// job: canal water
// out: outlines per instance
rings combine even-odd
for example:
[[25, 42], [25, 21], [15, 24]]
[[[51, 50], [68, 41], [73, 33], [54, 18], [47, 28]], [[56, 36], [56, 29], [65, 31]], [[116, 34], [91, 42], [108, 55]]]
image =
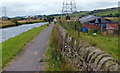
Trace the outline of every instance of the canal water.
[[34, 28], [39, 27], [47, 23], [48, 22], [44, 22], [40, 23], [29, 24], [18, 26], [13, 27], [5, 28], [0, 29], [0, 43], [2, 43], [4, 41], [8, 40], [8, 39], [16, 36], [22, 33]]

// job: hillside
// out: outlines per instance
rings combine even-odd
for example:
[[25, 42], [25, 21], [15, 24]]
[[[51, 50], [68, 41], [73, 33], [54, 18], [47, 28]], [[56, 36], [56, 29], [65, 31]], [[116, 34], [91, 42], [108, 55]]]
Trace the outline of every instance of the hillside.
[[104, 9], [100, 9], [92, 11], [80, 11], [80, 12], [73, 15], [81, 17], [88, 15], [92, 15], [106, 17], [119, 17], [120, 15], [118, 12], [119, 7], [115, 7], [117, 8], [112, 8]]
[[118, 12], [118, 8], [110, 8], [108, 9], [103, 9], [91, 11], [89, 14], [91, 14], [97, 16], [110, 17], [119, 17], [120, 14]]

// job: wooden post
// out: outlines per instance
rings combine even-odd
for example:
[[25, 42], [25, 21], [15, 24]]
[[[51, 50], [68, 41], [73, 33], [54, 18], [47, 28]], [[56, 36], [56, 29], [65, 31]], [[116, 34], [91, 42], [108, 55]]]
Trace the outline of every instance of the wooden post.
[[74, 27], [75, 29], [76, 32], [76, 23]]
[[101, 35], [102, 33], [102, 23], [101, 25]]
[[78, 26], [78, 36], [80, 36], [80, 26]]

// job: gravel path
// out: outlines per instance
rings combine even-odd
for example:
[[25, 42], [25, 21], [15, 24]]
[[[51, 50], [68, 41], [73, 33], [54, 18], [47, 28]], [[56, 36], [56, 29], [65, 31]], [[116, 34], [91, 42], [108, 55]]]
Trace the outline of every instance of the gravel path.
[[2, 70], [7, 71], [41, 71], [45, 69], [44, 67], [44, 63], [40, 63], [40, 59], [44, 58], [45, 52], [47, 48], [48, 42], [50, 35], [51, 32], [54, 26], [52, 23], [50, 26], [45, 29], [39, 34], [31, 41], [24, 47], [22, 52], [12, 61]]

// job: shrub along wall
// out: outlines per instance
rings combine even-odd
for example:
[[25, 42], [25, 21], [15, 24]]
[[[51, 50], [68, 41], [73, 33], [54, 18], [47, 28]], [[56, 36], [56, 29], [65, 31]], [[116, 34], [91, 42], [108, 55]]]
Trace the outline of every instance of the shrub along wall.
[[79, 41], [73, 37], [69, 34], [67, 32], [63, 27], [59, 26], [58, 26], [57, 30], [60, 34], [59, 38], [60, 37], [62, 38], [57, 42], [61, 42], [60, 45], [62, 46], [60, 50], [65, 60], [70, 62], [70, 63], [74, 65], [74, 70], [77, 71], [75, 70], [80, 71], [116, 71], [120, 70], [120, 63], [119, 65], [118, 61], [114, 60], [110, 55], [100, 49], [89, 45], [81, 41]]

